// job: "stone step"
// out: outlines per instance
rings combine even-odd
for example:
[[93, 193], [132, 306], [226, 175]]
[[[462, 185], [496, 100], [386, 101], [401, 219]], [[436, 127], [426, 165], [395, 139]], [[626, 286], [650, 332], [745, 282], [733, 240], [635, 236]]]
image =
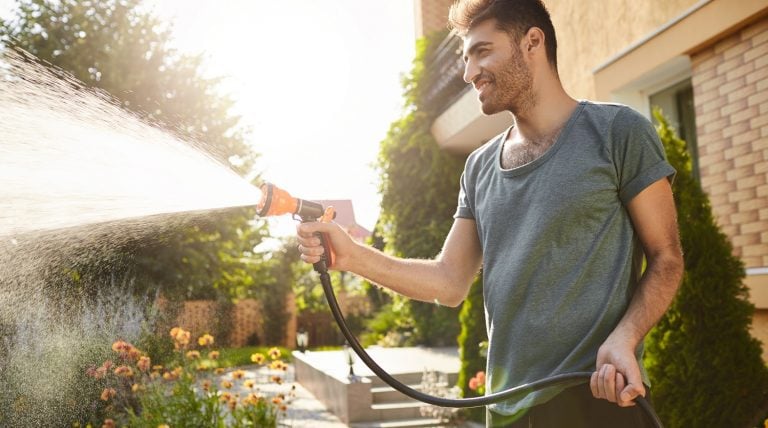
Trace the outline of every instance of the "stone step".
[[387, 403], [372, 404], [370, 411], [366, 419], [370, 421], [386, 421], [402, 419], [413, 419], [424, 418], [421, 414], [421, 408], [428, 405], [417, 401], [412, 400], [410, 401]]
[[[415, 372], [411, 373], [401, 373], [393, 375], [396, 380], [407, 385], [415, 385], [420, 384], [422, 380], [423, 374], [422, 372]], [[373, 388], [378, 387], [388, 386], [389, 385], [377, 376], [367, 376], [367, 378], [371, 380], [371, 385]]]
[[433, 427], [447, 426], [444, 421], [437, 419], [415, 418], [413, 419], [404, 419], [370, 422], [357, 422], [349, 424], [350, 428], [410, 428]]
[[[397, 390], [389, 386], [379, 386], [371, 388], [373, 404], [409, 401], [411, 398]], [[411, 385], [406, 385], [415, 390], [420, 390], [421, 386], [420, 384], [415, 384]]]

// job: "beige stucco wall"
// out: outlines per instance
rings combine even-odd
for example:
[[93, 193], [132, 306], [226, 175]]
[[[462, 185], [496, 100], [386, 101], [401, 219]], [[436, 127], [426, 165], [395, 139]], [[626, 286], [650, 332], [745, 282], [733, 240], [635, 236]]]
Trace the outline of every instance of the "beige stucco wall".
[[558, 43], [558, 67], [563, 85], [572, 96], [582, 99], [596, 99], [593, 69], [630, 45], [640, 40], [671, 20], [677, 17], [699, 1], [697, 0], [675, 0], [653, 1], [619, 0], [604, 0], [592, 2], [581, 0], [548, 0], [547, 4], [557, 33]]

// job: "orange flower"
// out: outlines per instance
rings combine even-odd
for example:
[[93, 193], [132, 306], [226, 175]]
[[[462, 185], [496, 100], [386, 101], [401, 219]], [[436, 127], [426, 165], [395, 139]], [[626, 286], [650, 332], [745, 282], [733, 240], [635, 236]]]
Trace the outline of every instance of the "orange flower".
[[237, 405], [237, 400], [233, 399], [232, 399], [227, 402], [227, 404], [228, 408], [232, 411], [234, 411], [236, 409]]
[[113, 343], [112, 348], [113, 351], [116, 352], [123, 354], [129, 352], [133, 347], [131, 344], [122, 340], [118, 340]]
[[206, 380], [202, 382], [201, 386], [204, 392], [209, 392], [210, 388], [212, 384], [210, 380]]
[[131, 367], [123, 365], [122, 365], [115, 368], [114, 373], [115, 375], [128, 378], [133, 376], [133, 371]]
[[189, 359], [198, 359], [200, 358], [200, 354], [199, 351], [193, 350], [192, 351], [188, 351], [185, 356]]
[[116, 390], [113, 388], [105, 388], [102, 392], [100, 398], [103, 401], [107, 401], [116, 396], [117, 394]]
[[214, 342], [214, 337], [209, 334], [205, 334], [199, 338], [198, 339], [198, 344], [201, 346], [209, 346], [213, 344]]
[[189, 344], [191, 337], [191, 333], [182, 329], [178, 327], [171, 328], [170, 334], [174, 341], [175, 349], [184, 349]]
[[265, 359], [264, 355], [260, 353], [255, 353], [251, 355], [251, 361], [259, 365], [264, 363]]
[[232, 393], [225, 391], [226, 392], [222, 392], [219, 399], [221, 400], [219, 401], [225, 402], [231, 400], [232, 396]]
[[278, 348], [274, 347], [273, 346], [268, 352], [269, 357], [274, 360], [275, 359], [279, 358], [281, 356], [281, 352]]
[[102, 428], [114, 428], [116, 427], [115, 423], [113, 419], [105, 419], [104, 424], [103, 422]]
[[225, 370], [224, 368], [217, 368], [214, 370], [214, 374], [219, 375], [223, 374]]
[[127, 353], [126, 358], [132, 361], [135, 361], [139, 359], [141, 355], [141, 351], [136, 348], [131, 348]]
[[216, 360], [218, 359], [220, 355], [219, 351], [212, 351], [208, 353], [208, 358], [212, 360]]
[[481, 384], [484, 384], [486, 380], [486, 377], [484, 371], [478, 371], [475, 376]]
[[138, 361], [137, 364], [137, 368], [141, 371], [145, 372], [149, 371], [149, 369], [151, 365], [150, 357], [146, 356], [141, 356]]
[[225, 380], [224, 380], [222, 381], [221, 382], [221, 387], [225, 389], [229, 389], [233, 387], [233, 383], [229, 381]]
[[232, 372], [231, 375], [233, 379], [243, 379], [246, 373], [244, 370], [236, 370]]
[[271, 381], [279, 385], [282, 384], [282, 378], [279, 376], [272, 376], [271, 379]]

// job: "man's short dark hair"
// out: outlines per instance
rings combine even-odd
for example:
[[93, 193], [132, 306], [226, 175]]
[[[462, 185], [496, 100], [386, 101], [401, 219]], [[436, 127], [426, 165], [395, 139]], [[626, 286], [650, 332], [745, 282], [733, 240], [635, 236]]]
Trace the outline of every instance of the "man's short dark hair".
[[496, 19], [498, 29], [507, 32], [516, 43], [530, 28], [535, 27], [541, 29], [544, 34], [548, 61], [556, 72], [557, 70], [557, 45], [555, 31], [548, 11], [541, 0], [457, 0], [451, 7], [449, 15], [449, 25], [458, 31], [460, 35], [465, 36], [471, 28], [484, 21], [491, 19]]

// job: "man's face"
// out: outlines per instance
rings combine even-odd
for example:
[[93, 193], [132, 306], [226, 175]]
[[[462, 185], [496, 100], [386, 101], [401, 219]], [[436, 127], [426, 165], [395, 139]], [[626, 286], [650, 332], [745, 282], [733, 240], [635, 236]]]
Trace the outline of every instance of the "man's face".
[[481, 103], [483, 113], [488, 115], [507, 110], [517, 113], [528, 107], [533, 102], [532, 77], [530, 70], [524, 59], [520, 48], [506, 32], [497, 29], [495, 20], [491, 19], [482, 22], [473, 27], [464, 38], [464, 55], [465, 67], [464, 80], [473, 85], [478, 92], [478, 97]]

